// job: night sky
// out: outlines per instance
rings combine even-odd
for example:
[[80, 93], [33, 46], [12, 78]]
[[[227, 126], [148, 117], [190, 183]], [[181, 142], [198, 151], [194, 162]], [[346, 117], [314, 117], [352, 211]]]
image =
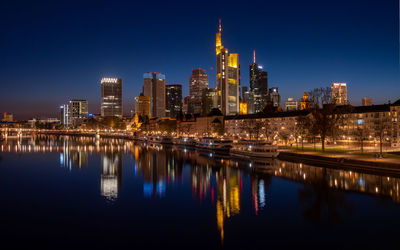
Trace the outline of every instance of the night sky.
[[210, 79], [210, 87], [215, 87], [215, 54], [215, 34], [218, 28], [218, 19], [222, 18], [222, 43], [232, 53], [239, 53], [241, 69], [241, 86], [249, 86], [249, 65], [252, 61], [252, 50], [256, 50], [257, 60], [269, 74], [269, 85], [279, 87], [283, 103], [289, 97], [300, 98], [303, 92], [313, 88], [329, 86], [332, 81], [348, 82], [348, 96], [351, 104], [360, 105], [362, 96], [372, 97], [375, 104], [387, 102], [389, 98], [394, 101], [400, 98], [399, 56], [399, 0], [290, 0], [266, 1], [184, 1], [180, 2], [164, 1], [120, 1], [3, 1], [0, 6], [0, 65], [1, 85], [0, 112], [12, 112], [18, 120], [35, 116], [56, 117], [58, 106], [70, 99], [88, 99], [90, 113], [100, 113], [100, 79], [105, 76], [123, 78], [124, 113], [128, 114], [133, 106], [133, 98], [140, 93], [143, 82], [142, 74], [151, 70], [166, 73], [167, 83], [179, 83], [184, 85], [184, 95], [188, 95], [188, 83], [191, 70], [198, 67], [206, 69]]

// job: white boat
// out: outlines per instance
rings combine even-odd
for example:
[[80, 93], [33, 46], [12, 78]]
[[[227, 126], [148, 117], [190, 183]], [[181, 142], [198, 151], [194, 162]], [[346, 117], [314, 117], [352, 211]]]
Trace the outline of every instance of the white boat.
[[196, 146], [196, 140], [194, 138], [188, 137], [177, 137], [173, 139], [173, 144], [177, 146], [186, 147], [192, 147]]
[[152, 136], [148, 137], [148, 142], [152, 144], [173, 144], [172, 137], [167, 136], [163, 136], [155, 135], [156, 136]]
[[232, 140], [228, 139], [222, 139], [211, 137], [203, 137], [197, 142], [196, 147], [197, 148], [201, 151], [206, 151], [212, 153], [226, 155], [224, 154], [228, 155], [230, 150], [232, 146]]
[[231, 150], [230, 149], [230, 154], [234, 156], [250, 158], [273, 158], [278, 156], [279, 155], [278, 148], [276, 145], [272, 145], [272, 143], [266, 141], [254, 140], [239, 140], [238, 142], [234, 143]]

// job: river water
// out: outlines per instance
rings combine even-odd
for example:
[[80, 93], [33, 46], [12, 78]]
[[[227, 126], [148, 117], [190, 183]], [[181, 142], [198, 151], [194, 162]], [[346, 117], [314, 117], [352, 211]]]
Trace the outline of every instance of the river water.
[[222, 158], [207, 154], [201, 154], [191, 149], [161, 146], [153, 147], [135, 142], [115, 139], [99, 139], [85, 137], [35, 136], [21, 139], [10, 139], [0, 143], [0, 198], [1, 238], [3, 244], [24, 245], [56, 248], [87, 246], [93, 248], [127, 247], [132, 248], [179, 248], [192, 249], [239, 248], [244, 249], [297, 247], [341, 249], [383, 247], [396, 248], [398, 234], [400, 230], [400, 177], [313, 166], [276, 160], [263, 161]]

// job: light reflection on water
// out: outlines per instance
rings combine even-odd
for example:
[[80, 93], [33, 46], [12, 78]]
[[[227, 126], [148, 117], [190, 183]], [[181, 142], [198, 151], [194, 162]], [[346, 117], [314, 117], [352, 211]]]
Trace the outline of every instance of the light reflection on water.
[[399, 177], [379, 175], [336, 169], [323, 168], [308, 165], [277, 160], [251, 161], [244, 161], [235, 159], [210, 157], [207, 153], [203, 155], [193, 150], [174, 147], [155, 147], [118, 139], [102, 139], [98, 141], [94, 138], [87, 137], [35, 136], [23, 140], [9, 140], [1, 145], [1, 151], [5, 153], [15, 153], [20, 154], [57, 152], [59, 156], [59, 166], [70, 171], [77, 169], [85, 170], [88, 166], [92, 155], [99, 155], [101, 167], [100, 186], [100, 195], [109, 201], [114, 202], [119, 199], [119, 194], [122, 187], [123, 173], [123, 160], [125, 156], [131, 156], [134, 160], [133, 169], [135, 177], [140, 175], [143, 181], [142, 187], [143, 191], [142, 195], [144, 199], [168, 199], [167, 195], [171, 185], [184, 184], [184, 174], [185, 168], [189, 168], [189, 178], [192, 196], [200, 202], [205, 202], [215, 206], [216, 224], [221, 242], [223, 244], [226, 232], [225, 227], [226, 221], [242, 213], [243, 206], [251, 208], [252, 214], [256, 216], [269, 207], [271, 201], [269, 195], [273, 178], [285, 179], [302, 185], [298, 189], [298, 204], [302, 208], [301, 216], [312, 224], [343, 222], [354, 213], [354, 202], [342, 192], [358, 193], [378, 197], [389, 198], [395, 203], [399, 203]]

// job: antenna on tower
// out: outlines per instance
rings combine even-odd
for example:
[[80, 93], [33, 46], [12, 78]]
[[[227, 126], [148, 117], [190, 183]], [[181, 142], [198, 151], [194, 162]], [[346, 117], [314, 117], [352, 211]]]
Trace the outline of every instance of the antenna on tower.
[[256, 57], [255, 50], [253, 50], [253, 62], [255, 65], [256, 61]]
[[223, 31], [222, 30], [221, 23], [221, 18], [219, 18], [219, 32]]

